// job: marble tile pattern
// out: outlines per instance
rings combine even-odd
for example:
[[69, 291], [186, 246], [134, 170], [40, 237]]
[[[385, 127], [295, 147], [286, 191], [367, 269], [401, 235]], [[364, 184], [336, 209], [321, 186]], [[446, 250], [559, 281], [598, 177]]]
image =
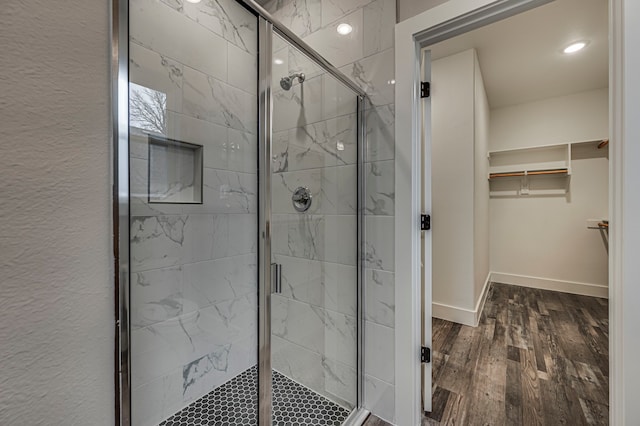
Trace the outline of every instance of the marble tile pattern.
[[[382, 346], [365, 351], [365, 364], [376, 367], [367, 370], [365, 380], [365, 403], [372, 412], [389, 421], [394, 421], [394, 352], [386, 349], [394, 346], [395, 307], [394, 246], [395, 185], [394, 30], [396, 19], [396, 0], [269, 0], [264, 2], [265, 8], [365, 90], [369, 97], [365, 118], [366, 132], [365, 161], [365, 246], [363, 257], [365, 268], [365, 312], [367, 341], [373, 340]], [[345, 230], [350, 226], [345, 218], [355, 206], [343, 189], [354, 177], [347, 148], [337, 158], [328, 143], [337, 134], [345, 135], [344, 118], [336, 124], [329, 120], [336, 117], [346, 117], [351, 107], [348, 103], [348, 90], [325, 74], [320, 82], [313, 81], [306, 85], [304, 94], [297, 92], [282, 94], [280, 101], [293, 113], [303, 110], [305, 114], [287, 115], [276, 127], [274, 156], [277, 209], [274, 213], [274, 247], [293, 271], [302, 275], [291, 281], [285, 291], [290, 303], [308, 303], [321, 293], [306, 285], [314, 268], [338, 258], [340, 265], [348, 265], [341, 254], [337, 256], [331, 244], [336, 240], [344, 245], [345, 238], [336, 239], [327, 218], [336, 213], [336, 219]], [[302, 182], [309, 182], [310, 190], [319, 192], [311, 216], [303, 219], [295, 215], [284, 201], [292, 187]], [[289, 347], [299, 356], [292, 366], [281, 365], [285, 370], [314, 380], [308, 370], [315, 368], [320, 375], [319, 358], [313, 363], [313, 348], [283, 342], [284, 352]], [[289, 71], [288, 56], [282, 53], [283, 63], [273, 69], [283, 74]], [[340, 36], [336, 29], [341, 22], [352, 26], [351, 34]], [[315, 244], [301, 246], [298, 238], [310, 238]], [[328, 295], [324, 302], [341, 312]], [[336, 164], [344, 167], [340, 172], [329, 171]], [[306, 263], [306, 270], [300, 265], [298, 259]], [[337, 193], [330, 182], [337, 182]], [[320, 89], [323, 96], [315, 97]]]
[[131, 353], [133, 426], [155, 425], [252, 366], [257, 362], [257, 34], [257, 19], [233, 0], [211, 0], [195, 4], [182, 0], [132, 0], [130, 6], [130, 79], [133, 83], [165, 94], [164, 128], [153, 132], [169, 138], [203, 146], [203, 204], [148, 204], [149, 181], [148, 131], [131, 128], [130, 151], [131, 195]]
[[[131, 140], [132, 205], [132, 275], [140, 283], [135, 296], [140, 302], [132, 345], [134, 379], [134, 424], [155, 424], [255, 362], [255, 273], [255, 239], [257, 189], [255, 173], [256, 155], [256, 89], [254, 67], [257, 44], [255, 19], [232, 0], [213, 0], [192, 4], [184, 0], [133, 0], [131, 7], [132, 82], [163, 92], [167, 97], [167, 137], [204, 145], [204, 201], [202, 205], [148, 205], [145, 201], [148, 167], [144, 135]], [[274, 296], [274, 367], [285, 375], [343, 405], [353, 404], [355, 395], [355, 277], [356, 253], [355, 178], [356, 168], [355, 98], [341, 85], [287, 45], [275, 39], [275, 52], [283, 64], [274, 64], [274, 87], [279, 88], [278, 75], [301, 71], [308, 75], [305, 84], [274, 93], [274, 109], [281, 112], [274, 122], [274, 198], [273, 245], [285, 279], [283, 295]], [[393, 369], [394, 299], [393, 247], [394, 183], [387, 180], [394, 175], [393, 30], [395, 22], [395, 0], [269, 0], [265, 6], [276, 17], [347, 74], [369, 94], [372, 104], [367, 107], [365, 263], [367, 334], [379, 345], [367, 351], [366, 406], [386, 419], [393, 421], [394, 373]], [[314, 196], [311, 212], [303, 215], [292, 210], [290, 196], [297, 185], [308, 185]], [[351, 24], [353, 31], [346, 37], [334, 31], [341, 21]]]
[[[356, 322], [357, 292], [357, 98], [344, 90], [340, 94], [335, 81], [284, 41], [276, 39], [274, 57], [283, 58], [273, 82], [293, 72], [304, 72], [307, 80], [301, 85], [296, 83], [288, 92], [274, 85], [274, 126], [272, 194], [274, 262], [282, 265], [283, 291], [272, 297], [272, 363], [278, 372], [343, 406], [352, 408], [356, 405], [357, 375], [357, 326]], [[313, 196], [309, 211], [301, 213], [294, 209], [291, 199], [293, 192], [300, 186], [308, 188]]]

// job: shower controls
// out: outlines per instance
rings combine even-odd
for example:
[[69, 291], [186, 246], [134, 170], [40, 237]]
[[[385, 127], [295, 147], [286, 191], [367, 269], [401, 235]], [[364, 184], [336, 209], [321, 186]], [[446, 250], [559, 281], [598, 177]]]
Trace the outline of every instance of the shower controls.
[[309, 189], [305, 187], [298, 187], [294, 192], [292, 196], [292, 202], [294, 207], [296, 211], [301, 212], [306, 212], [310, 208], [312, 201], [312, 197], [311, 193]]

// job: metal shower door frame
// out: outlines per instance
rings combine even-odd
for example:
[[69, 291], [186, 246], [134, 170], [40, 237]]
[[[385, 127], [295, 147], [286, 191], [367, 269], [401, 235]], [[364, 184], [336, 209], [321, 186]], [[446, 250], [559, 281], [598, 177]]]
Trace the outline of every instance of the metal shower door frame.
[[[364, 407], [364, 272], [362, 258], [364, 247], [364, 203], [365, 113], [367, 97], [364, 91], [253, 0], [235, 0], [257, 16], [259, 49], [258, 70], [259, 95], [258, 122], [259, 142], [258, 153], [258, 247], [258, 346], [259, 388], [258, 417], [260, 426], [270, 426], [272, 417], [271, 344], [271, 205], [272, 105], [272, 34], [277, 34], [312, 60], [330, 75], [353, 92], [357, 99], [357, 241], [357, 361], [357, 405], [343, 425], [348, 426], [362, 425], [370, 413]], [[131, 426], [130, 279], [130, 249], [129, 116], [129, 0], [111, 0], [111, 109], [113, 148], [113, 227], [115, 321], [114, 325], [115, 335], [115, 425]]]
[[272, 98], [271, 89], [272, 67], [272, 41], [273, 25], [262, 17], [258, 17], [259, 64], [258, 68], [259, 90], [259, 105], [258, 128], [259, 136], [258, 159], [258, 301], [258, 395], [258, 425], [263, 426], [271, 426], [272, 412], [272, 377], [271, 354], [271, 305], [272, 284], [271, 280], [272, 238], [272, 211], [271, 207], [272, 187], [271, 183], [272, 173], [271, 167], [272, 145]]

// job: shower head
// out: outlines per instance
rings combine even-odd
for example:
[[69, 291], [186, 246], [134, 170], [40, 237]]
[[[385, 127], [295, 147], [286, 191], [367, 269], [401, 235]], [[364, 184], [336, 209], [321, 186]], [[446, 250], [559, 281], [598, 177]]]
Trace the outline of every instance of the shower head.
[[299, 83], [303, 83], [305, 80], [305, 74], [303, 73], [294, 73], [289, 76], [281, 78], [280, 82], [281, 88], [287, 91], [290, 90], [295, 80], [296, 79], [297, 79]]

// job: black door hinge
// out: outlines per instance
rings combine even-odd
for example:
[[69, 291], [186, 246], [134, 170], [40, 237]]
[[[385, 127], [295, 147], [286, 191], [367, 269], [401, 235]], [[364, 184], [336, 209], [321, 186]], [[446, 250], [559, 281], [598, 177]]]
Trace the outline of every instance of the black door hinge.
[[420, 224], [421, 228], [422, 231], [431, 229], [431, 222], [430, 215], [421, 214], [421, 220]]
[[421, 82], [420, 87], [420, 97], [422, 98], [426, 98], [430, 96], [430, 82]]
[[424, 347], [421, 347], [421, 355], [420, 360], [421, 358], [421, 363], [430, 363], [431, 361], [431, 352], [430, 348], [426, 347], [422, 346]]

